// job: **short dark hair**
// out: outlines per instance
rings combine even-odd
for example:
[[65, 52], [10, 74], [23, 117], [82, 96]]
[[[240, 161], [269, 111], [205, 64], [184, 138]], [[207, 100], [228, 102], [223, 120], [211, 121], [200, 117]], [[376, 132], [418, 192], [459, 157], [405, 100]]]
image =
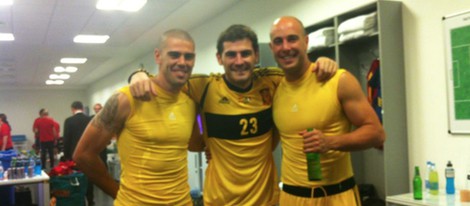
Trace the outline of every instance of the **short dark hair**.
[[42, 107], [39, 111], [39, 115], [41, 116], [45, 114], [47, 115], [48, 113], [47, 109], [43, 108]]
[[254, 51], [257, 52], [259, 51], [258, 39], [256, 33], [249, 27], [244, 25], [238, 24], [234, 24], [229, 27], [224, 31], [221, 33], [217, 41], [217, 52], [218, 54], [222, 54], [224, 47], [223, 48], [223, 43], [228, 41], [233, 42], [240, 40], [247, 39], [251, 40]]
[[7, 124], [11, 131], [11, 127], [7, 119], [7, 118], [6, 114], [2, 113], [0, 113], [0, 118], [3, 123]]
[[162, 50], [167, 47], [166, 42], [167, 44], [166, 40], [170, 37], [171, 37], [188, 41], [192, 43], [195, 47], [195, 45], [194, 41], [190, 34], [186, 31], [181, 29], [170, 29], [162, 34], [157, 45], [157, 46], [158, 49]]
[[73, 109], [83, 109], [83, 105], [82, 102], [78, 101], [74, 101], [71, 106]]

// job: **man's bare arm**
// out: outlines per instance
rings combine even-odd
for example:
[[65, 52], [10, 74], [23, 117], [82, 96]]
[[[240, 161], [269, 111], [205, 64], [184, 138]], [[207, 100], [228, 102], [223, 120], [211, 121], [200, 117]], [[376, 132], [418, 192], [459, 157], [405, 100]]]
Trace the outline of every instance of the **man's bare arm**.
[[338, 89], [338, 98], [346, 115], [349, 120], [356, 128], [354, 131], [341, 135], [335, 136], [326, 136], [319, 130], [315, 130], [311, 132], [303, 131], [299, 134], [304, 137], [304, 152], [316, 152], [323, 153], [329, 150], [350, 151], [355, 151], [362, 150], [382, 145], [385, 140], [385, 132], [376, 114], [367, 100], [357, 79], [351, 74], [348, 72], [344, 72], [340, 78]]
[[83, 134], [75, 150], [73, 157], [78, 166], [90, 179], [93, 182], [111, 197], [116, 198], [117, 193], [119, 186], [108, 172], [105, 165], [100, 158], [99, 154], [108, 144], [113, 137], [120, 133], [127, 118], [130, 113], [129, 101], [125, 95], [121, 93], [118, 93], [113, 95], [109, 98], [102, 111], [95, 116], [88, 125]]

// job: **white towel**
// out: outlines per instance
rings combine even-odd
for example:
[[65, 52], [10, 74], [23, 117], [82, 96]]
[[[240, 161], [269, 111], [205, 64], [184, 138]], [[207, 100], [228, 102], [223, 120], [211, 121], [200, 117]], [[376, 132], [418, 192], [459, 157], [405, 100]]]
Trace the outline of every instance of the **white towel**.
[[365, 30], [359, 30], [351, 32], [345, 33], [339, 35], [339, 42], [343, 42], [348, 40], [355, 39], [361, 37], [370, 35], [377, 31], [377, 27], [373, 27]]
[[326, 27], [317, 30], [308, 34], [309, 41], [308, 46], [308, 51], [310, 51], [316, 48], [328, 46], [334, 43], [334, 27]]
[[334, 34], [334, 27], [325, 27], [323, 28], [322, 28], [308, 34], [309, 38], [311, 37], [324, 36], [333, 36]]
[[309, 38], [308, 48], [308, 52], [309, 52], [316, 49], [317, 48], [325, 47], [333, 44], [334, 43], [334, 39], [333, 36], [320, 36], [313, 38]]
[[341, 23], [338, 27], [338, 32], [339, 34], [357, 31], [360, 30], [366, 30], [375, 26], [377, 22], [376, 18], [377, 14], [376, 12], [371, 12], [373, 13], [358, 16], [347, 20]]

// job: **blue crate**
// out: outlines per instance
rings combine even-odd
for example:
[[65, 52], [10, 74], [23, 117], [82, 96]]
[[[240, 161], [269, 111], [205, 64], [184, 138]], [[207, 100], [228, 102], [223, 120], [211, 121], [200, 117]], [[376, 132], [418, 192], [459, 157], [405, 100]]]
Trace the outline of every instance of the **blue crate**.
[[27, 140], [26, 135], [12, 135], [11, 138], [12, 136], [12, 141], [16, 143], [17, 142], [25, 142]]
[[0, 160], [4, 169], [5, 172], [10, 166], [11, 161], [12, 157], [16, 157], [17, 156], [17, 152], [14, 150], [9, 150], [5, 151], [0, 151]]

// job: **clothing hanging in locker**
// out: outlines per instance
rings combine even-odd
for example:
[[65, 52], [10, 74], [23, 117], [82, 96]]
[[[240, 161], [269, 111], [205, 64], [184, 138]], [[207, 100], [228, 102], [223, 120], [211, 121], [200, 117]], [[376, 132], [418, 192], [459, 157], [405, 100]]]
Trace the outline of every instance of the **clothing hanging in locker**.
[[[371, 105], [379, 118], [379, 119], [382, 124], [382, 98], [381, 91], [380, 70], [380, 63], [379, 59], [374, 59], [371, 64], [370, 68], [367, 74], [367, 88], [368, 100]], [[383, 150], [383, 145], [379, 147], [376, 149]]]
[[376, 60], [373, 60], [369, 70], [367, 74], [367, 86], [368, 100], [370, 104], [371, 104], [378, 116], [381, 122], [382, 122], [382, 99], [381, 92], [380, 71], [380, 62], [378, 59], [374, 59]]

